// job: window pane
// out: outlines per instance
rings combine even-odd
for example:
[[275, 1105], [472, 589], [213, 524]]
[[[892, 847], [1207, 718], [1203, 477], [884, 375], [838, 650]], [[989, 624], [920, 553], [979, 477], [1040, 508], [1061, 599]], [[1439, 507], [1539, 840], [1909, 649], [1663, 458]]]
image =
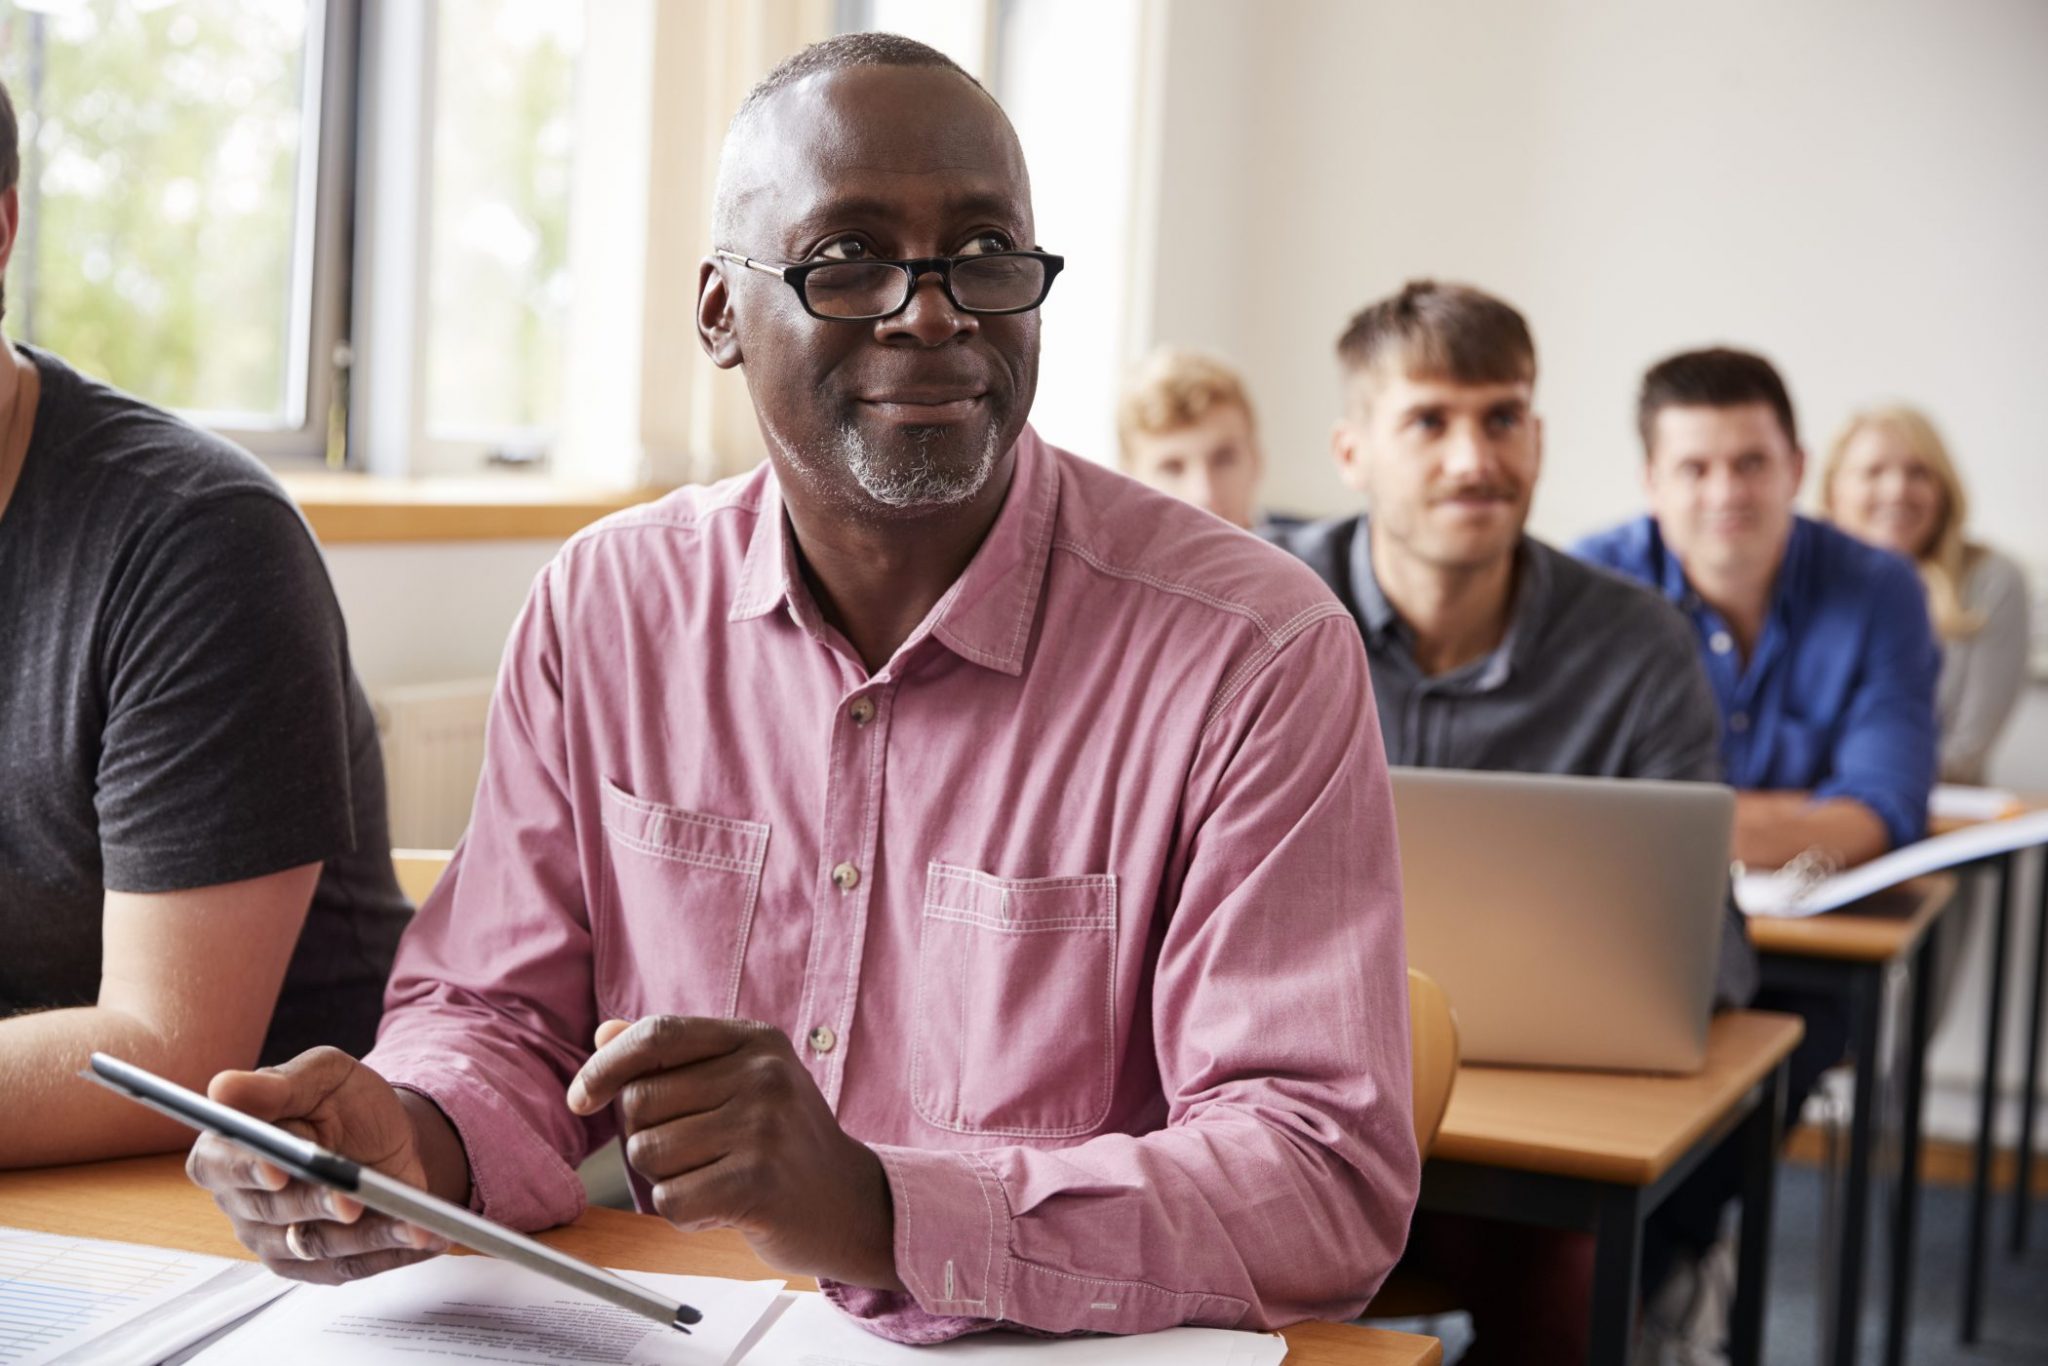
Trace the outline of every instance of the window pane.
[[300, 159], [317, 145], [307, 126], [303, 84], [308, 30], [316, 6], [302, 0], [35, 0], [0, 0], [0, 67], [16, 105], [23, 138], [22, 233], [9, 273], [9, 323], [15, 334], [60, 353], [73, 363], [162, 405], [220, 416], [234, 425], [298, 427], [302, 419], [294, 344], [300, 213]]
[[434, 436], [494, 440], [514, 444], [540, 437], [558, 418], [570, 289], [567, 244], [574, 122], [574, 84], [581, 33], [581, 5], [557, 0], [443, 0], [437, 16], [429, 274], [429, 349], [427, 426]]

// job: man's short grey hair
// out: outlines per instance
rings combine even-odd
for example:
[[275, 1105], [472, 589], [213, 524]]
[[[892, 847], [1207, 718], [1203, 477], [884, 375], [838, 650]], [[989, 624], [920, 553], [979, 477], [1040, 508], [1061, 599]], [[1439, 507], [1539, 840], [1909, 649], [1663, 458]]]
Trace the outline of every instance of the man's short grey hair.
[[811, 76], [867, 66], [886, 66], [941, 69], [953, 72], [987, 95], [987, 89], [971, 74], [936, 48], [894, 33], [863, 32], [835, 36], [810, 45], [782, 61], [750, 89], [737, 110], [724, 138], [713, 206], [713, 222], [718, 246], [736, 249], [731, 237], [737, 226], [738, 159], [747, 152], [748, 136], [762, 109], [777, 93]]

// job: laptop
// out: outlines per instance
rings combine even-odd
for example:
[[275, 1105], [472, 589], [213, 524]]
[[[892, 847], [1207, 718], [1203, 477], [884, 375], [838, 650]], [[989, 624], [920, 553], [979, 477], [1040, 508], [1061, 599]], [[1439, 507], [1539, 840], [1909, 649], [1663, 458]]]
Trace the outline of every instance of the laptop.
[[1728, 887], [1734, 793], [1715, 784], [1396, 768], [1391, 770], [1402, 868], [1409, 962], [1442, 985], [1456, 1014], [1462, 1057], [1467, 1062], [1668, 1073], [1696, 1072], [1702, 1067]]

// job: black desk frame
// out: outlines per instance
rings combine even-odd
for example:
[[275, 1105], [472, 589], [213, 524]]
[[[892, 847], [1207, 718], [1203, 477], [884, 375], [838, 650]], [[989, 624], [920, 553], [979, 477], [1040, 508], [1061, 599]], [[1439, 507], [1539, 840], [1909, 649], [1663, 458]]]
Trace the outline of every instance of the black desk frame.
[[[1823, 1362], [1852, 1366], [1858, 1360], [1873, 1171], [1882, 1091], [1880, 1046], [1887, 974], [1893, 960], [1865, 961], [1760, 952], [1763, 983], [1768, 986], [1831, 993], [1847, 1002], [1850, 1013], [1849, 1051], [1856, 1064], [1850, 1126], [1850, 1145], [1842, 1214], [1836, 1234], [1832, 1299], [1823, 1326]], [[1912, 1155], [1900, 1161], [1889, 1252], [1889, 1294], [1884, 1361], [1887, 1366], [1903, 1364], [1907, 1343], [1919, 1201], [1921, 1135], [1929, 1011], [1935, 961], [1936, 924], [1931, 922], [1907, 960], [1908, 1026], [1898, 1039], [1904, 1049], [1901, 1083], [1901, 1153]]]
[[1783, 1129], [1788, 1063], [1783, 1060], [1757, 1082], [1653, 1185], [1639, 1186], [1432, 1158], [1424, 1166], [1419, 1208], [1430, 1211], [1509, 1220], [1517, 1223], [1588, 1232], [1595, 1236], [1595, 1262], [1590, 1313], [1589, 1362], [1596, 1366], [1628, 1366], [1636, 1333], [1644, 1222], [1729, 1134], [1740, 1131], [1744, 1195], [1737, 1288], [1731, 1328], [1730, 1359], [1734, 1366], [1760, 1366], [1763, 1319], [1777, 1155]]
[[[1959, 1330], [1959, 1340], [1966, 1345], [1979, 1342], [1984, 1298], [1984, 1266], [1989, 1238], [1990, 1185], [1997, 1096], [2002, 1058], [2007, 954], [2011, 942], [2016, 883], [2012, 873], [2018, 850], [1970, 866], [1988, 870], [1994, 887], [1984, 1041]], [[2026, 1251], [2042, 1053], [2044, 979], [2048, 979], [2048, 846], [2043, 849], [2033, 929], [2033, 949], [2025, 1063], [2022, 1086], [2019, 1139], [2013, 1183], [2009, 1251], [2017, 1257]]]

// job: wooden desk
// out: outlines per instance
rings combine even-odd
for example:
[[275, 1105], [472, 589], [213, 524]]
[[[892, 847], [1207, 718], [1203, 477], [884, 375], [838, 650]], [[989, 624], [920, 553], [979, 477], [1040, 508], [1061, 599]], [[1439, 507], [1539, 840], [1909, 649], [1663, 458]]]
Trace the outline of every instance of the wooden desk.
[[1447, 1112], [1423, 1173], [1422, 1208], [1593, 1232], [1596, 1239], [1590, 1360], [1617, 1366], [1630, 1360], [1635, 1333], [1643, 1222], [1728, 1134], [1741, 1130], [1745, 1171], [1741, 1258], [1730, 1358], [1739, 1364], [1759, 1361], [1776, 1151], [1782, 1124], [1787, 1059], [1803, 1033], [1797, 1018], [1742, 1010], [1717, 1016], [1710, 1029], [1707, 1063], [1699, 1074], [1681, 1077], [1471, 1066], [1460, 1068]]
[[1899, 1214], [1892, 1227], [1885, 1363], [1894, 1366], [1903, 1361], [1908, 1332], [1918, 1207], [1919, 1163], [1930, 991], [1934, 968], [1934, 923], [1954, 903], [1959, 882], [1951, 873], [1916, 880], [1832, 912], [1798, 919], [1753, 918], [1748, 922], [1766, 986], [1827, 993], [1846, 1002], [1850, 1015], [1850, 1052], [1856, 1061], [1846, 1190], [1834, 1256], [1833, 1298], [1824, 1325], [1824, 1360], [1847, 1366], [1857, 1362], [1873, 1164], [1882, 1095], [1879, 1053], [1887, 973], [1894, 962], [1906, 965], [1910, 1021], [1903, 1035], [1902, 1151], [1915, 1157], [1899, 1164]]
[[[0, 1174], [0, 1225], [109, 1239], [250, 1259], [209, 1197], [184, 1178], [182, 1156], [165, 1156]], [[739, 1235], [726, 1231], [686, 1235], [655, 1217], [593, 1207], [572, 1225], [540, 1235], [543, 1241], [598, 1264], [626, 1269], [753, 1279], [778, 1275], [755, 1258]], [[1288, 1362], [1308, 1366], [1439, 1366], [1442, 1346], [1436, 1339], [1340, 1324], [1314, 1323], [1287, 1328]], [[815, 1289], [814, 1281], [787, 1277], [794, 1288]]]
[[[1994, 891], [1982, 1058], [1972, 1190], [1966, 1235], [1963, 1292], [1958, 1335], [1960, 1342], [1974, 1345], [1980, 1334], [1990, 1195], [1989, 1184], [1999, 1072], [2003, 1053], [2005, 970], [2017, 895], [2012, 874], [2018, 850], [1992, 857], [1958, 870], [1989, 876]], [[2028, 1239], [2029, 1196], [2042, 1059], [2044, 992], [2048, 992], [2048, 852], [2044, 852], [2034, 921], [2026, 1051], [2021, 1103], [2021, 1124], [2011, 1216], [2009, 1250], [2015, 1257], [2025, 1252]], [[2048, 796], [2026, 793], [2008, 816], [2048, 809]], [[1931, 834], [1946, 833], [1981, 822], [1952, 818], [1930, 820]]]

